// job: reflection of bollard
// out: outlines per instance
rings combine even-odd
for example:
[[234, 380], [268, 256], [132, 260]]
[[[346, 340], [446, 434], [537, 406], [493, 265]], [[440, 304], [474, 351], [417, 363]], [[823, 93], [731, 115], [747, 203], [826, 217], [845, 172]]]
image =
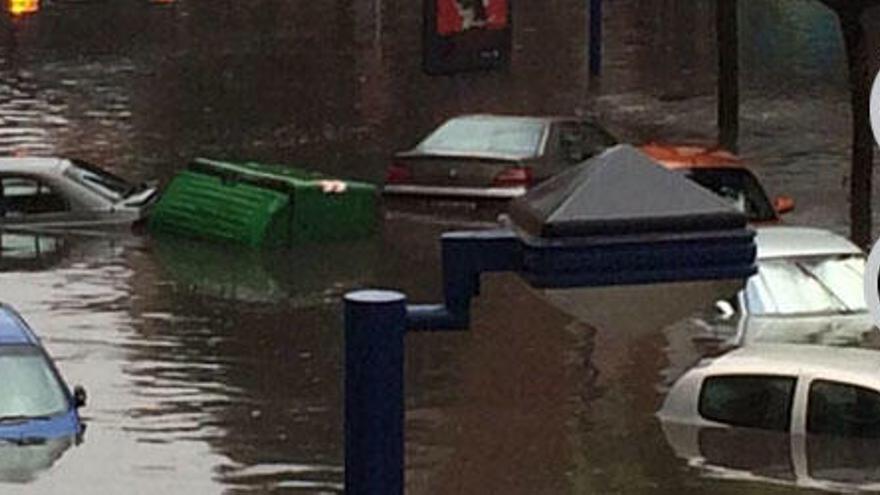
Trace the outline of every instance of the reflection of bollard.
[[372, 494], [398, 495], [403, 493], [403, 445], [404, 406], [403, 389], [404, 343], [406, 312], [406, 297], [401, 293], [390, 291], [367, 290], [348, 293], [345, 297], [345, 478], [346, 495]]

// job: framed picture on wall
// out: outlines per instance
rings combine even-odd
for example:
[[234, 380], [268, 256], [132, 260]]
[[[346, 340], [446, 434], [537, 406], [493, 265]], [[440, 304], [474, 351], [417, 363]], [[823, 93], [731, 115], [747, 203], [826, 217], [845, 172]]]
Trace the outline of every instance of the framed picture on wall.
[[430, 74], [450, 74], [465, 71], [503, 69], [509, 66], [511, 39], [511, 9], [510, 0], [424, 0], [424, 70]]

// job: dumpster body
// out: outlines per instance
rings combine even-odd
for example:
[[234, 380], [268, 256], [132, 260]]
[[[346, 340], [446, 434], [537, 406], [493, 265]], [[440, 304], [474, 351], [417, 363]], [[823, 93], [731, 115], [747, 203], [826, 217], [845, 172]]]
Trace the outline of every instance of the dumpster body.
[[317, 242], [355, 239], [371, 235], [375, 231], [377, 194], [374, 186], [363, 183], [333, 180], [318, 174], [278, 165], [222, 162], [198, 158], [172, 180], [154, 209], [149, 225], [152, 232], [262, 247], [280, 247], [313, 241]]

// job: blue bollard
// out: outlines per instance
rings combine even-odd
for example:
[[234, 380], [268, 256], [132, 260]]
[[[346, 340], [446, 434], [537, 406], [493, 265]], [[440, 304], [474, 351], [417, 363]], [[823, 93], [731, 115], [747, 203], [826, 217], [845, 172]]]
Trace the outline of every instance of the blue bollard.
[[403, 395], [404, 339], [406, 328], [406, 295], [393, 291], [366, 290], [347, 293], [344, 299], [345, 323], [345, 493], [349, 495], [403, 495], [404, 469], [404, 399]]
[[599, 76], [601, 72], [602, 58], [602, 0], [590, 0], [589, 27], [589, 68], [591, 76]]

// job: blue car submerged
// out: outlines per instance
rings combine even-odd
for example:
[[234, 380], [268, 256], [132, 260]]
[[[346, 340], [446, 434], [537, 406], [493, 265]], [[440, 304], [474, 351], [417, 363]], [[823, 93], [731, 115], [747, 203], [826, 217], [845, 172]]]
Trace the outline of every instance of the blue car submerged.
[[78, 386], [71, 392], [37, 337], [17, 312], [8, 306], [0, 304], [0, 441], [22, 444], [32, 444], [65, 437], [79, 437], [84, 429], [77, 410], [85, 404], [86, 398], [84, 389]]

